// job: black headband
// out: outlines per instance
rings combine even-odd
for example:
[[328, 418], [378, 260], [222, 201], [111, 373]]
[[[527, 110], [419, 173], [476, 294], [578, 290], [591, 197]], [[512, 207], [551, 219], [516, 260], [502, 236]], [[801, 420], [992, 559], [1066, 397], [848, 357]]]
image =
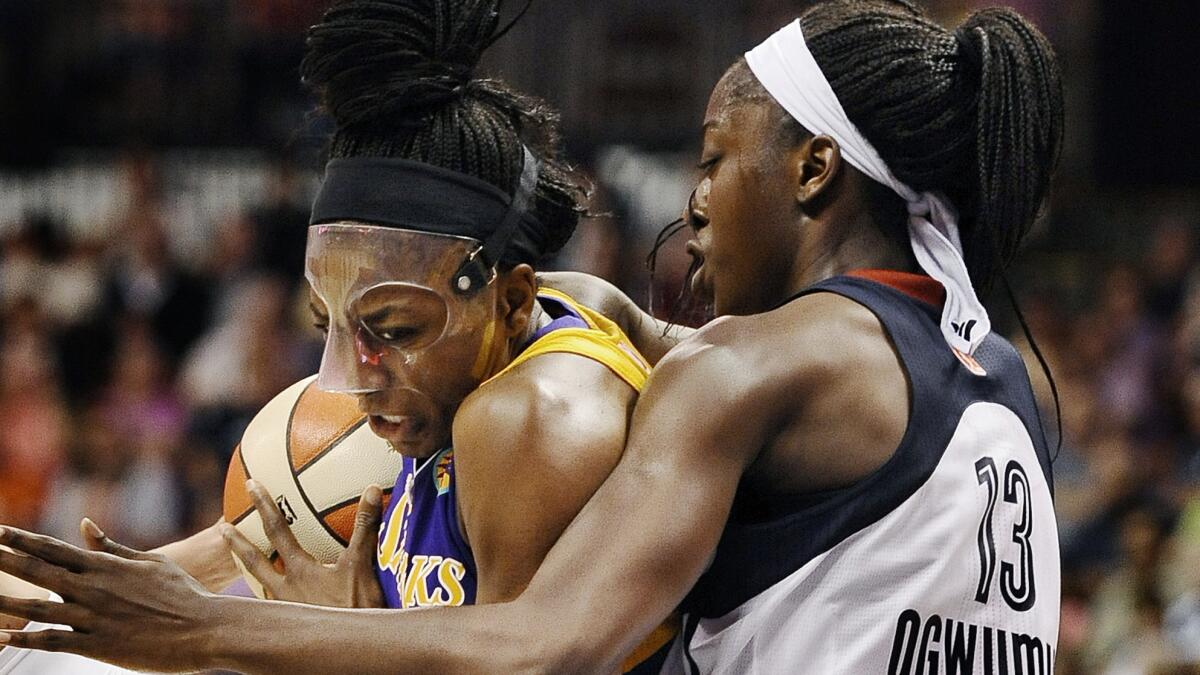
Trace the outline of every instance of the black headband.
[[527, 207], [537, 183], [539, 162], [525, 149], [522, 174], [515, 196], [511, 198], [500, 189], [478, 178], [416, 161], [395, 158], [361, 157], [332, 159], [327, 165], [324, 178], [313, 205], [309, 224], [355, 221], [432, 233], [468, 237], [480, 240], [482, 244], [464, 263], [453, 283], [456, 290], [465, 293], [488, 283], [496, 265], [504, 258], [536, 260], [543, 249], [546, 237], [545, 229]]

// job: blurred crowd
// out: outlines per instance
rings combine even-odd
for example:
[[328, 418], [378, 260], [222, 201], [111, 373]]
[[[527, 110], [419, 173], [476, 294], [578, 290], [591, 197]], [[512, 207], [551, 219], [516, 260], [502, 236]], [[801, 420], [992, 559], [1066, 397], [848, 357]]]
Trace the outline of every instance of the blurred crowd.
[[[149, 548], [185, 535], [217, 520], [225, 466], [248, 420], [273, 394], [317, 369], [321, 344], [308, 316], [302, 269], [307, 207], [319, 163], [310, 103], [295, 81], [303, 30], [320, 12], [325, 0], [126, 0], [108, 3], [0, 0], [0, 93], [37, 81], [23, 105], [0, 104], [0, 126], [16, 130], [0, 151], [0, 520], [76, 541], [79, 518], [88, 514], [120, 541]], [[1109, 208], [1076, 162], [1092, 153], [1076, 135], [1055, 198], [1010, 277], [1034, 340], [1031, 344], [1003, 292], [988, 298], [997, 326], [1025, 351], [1052, 445], [1061, 440], [1055, 478], [1064, 571], [1059, 673], [1197, 673], [1200, 665], [1200, 188], [1121, 195], [1127, 208]], [[692, 156], [682, 147], [649, 149], [586, 138], [571, 140], [582, 172], [595, 179], [592, 212], [563, 253], [546, 266], [586, 270], [612, 280], [662, 316], [670, 312], [689, 262], [677, 241], [663, 251], [653, 285], [644, 265], [658, 228], [674, 218], [690, 189]], [[177, 147], [252, 148], [237, 181], [239, 198], [213, 201], [225, 183], [181, 180], [177, 167], [197, 163]], [[71, 161], [92, 167], [67, 184], [48, 177]], [[1020, 9], [1050, 21], [1056, 4], [1027, 0]], [[1060, 415], [1036, 351], [1048, 363], [1062, 409]], [[200, 170], [219, 177], [232, 171], [219, 162]], [[773, 12], [791, 11], [785, 2], [763, 2]]]
[[[1036, 343], [1050, 367], [1061, 403], [1062, 447], [1055, 463], [1056, 504], [1063, 559], [1063, 607], [1059, 659], [1060, 673], [1196, 672], [1168, 669], [1167, 664], [1200, 664], [1200, 254], [1200, 223], [1193, 216], [1146, 223], [1142, 248], [1074, 261], [1059, 271], [1071, 281], [1047, 282], [1047, 273], [1065, 262], [1051, 250], [1030, 251], [1031, 261], [1017, 268], [1023, 310]], [[1052, 441], [1056, 436], [1053, 395], [1035, 356], [1018, 327], [1012, 337], [1023, 347]], [[1070, 290], [1072, 286], [1084, 289], [1080, 296]]]
[[71, 0], [0, 0], [0, 90], [21, 98], [0, 104], [0, 125], [10, 132], [0, 151], [0, 162], [38, 165], [50, 161], [56, 148], [163, 145], [283, 145], [303, 121], [304, 99], [298, 76], [304, 33], [328, 3], [324, 0], [117, 0], [102, 2]]
[[215, 223], [208, 256], [183, 263], [170, 247], [161, 181], [152, 160], [142, 159], [127, 164], [122, 182], [128, 206], [102, 240], [64, 237], [65, 227], [41, 213], [8, 226], [0, 250], [0, 496], [0, 519], [76, 541], [79, 513], [94, 514], [126, 540], [142, 546], [157, 545], [216, 521], [220, 514], [220, 486], [227, 460], [251, 416], [276, 392], [317, 369], [321, 346], [310, 325], [306, 329], [297, 290], [302, 279], [306, 209], [289, 199], [290, 170], [279, 171], [261, 204]]

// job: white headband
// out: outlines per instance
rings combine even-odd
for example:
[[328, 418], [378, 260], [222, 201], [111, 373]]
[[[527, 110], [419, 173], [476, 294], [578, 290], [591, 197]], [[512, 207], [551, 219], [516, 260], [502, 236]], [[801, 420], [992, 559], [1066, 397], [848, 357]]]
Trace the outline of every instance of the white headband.
[[875, 149], [848, 118], [829, 83], [807, 47], [800, 24], [797, 20], [783, 28], [745, 55], [752, 72], [771, 96], [810, 133], [827, 135], [838, 143], [843, 157], [853, 166], [874, 180], [890, 188], [908, 203], [908, 228], [913, 252], [920, 266], [946, 289], [946, 299], [941, 318], [941, 330], [948, 343], [961, 353], [972, 354], [991, 330], [990, 321], [972, 286], [963, 257], [957, 224], [958, 214], [945, 195], [930, 192], [918, 193], [897, 179]]

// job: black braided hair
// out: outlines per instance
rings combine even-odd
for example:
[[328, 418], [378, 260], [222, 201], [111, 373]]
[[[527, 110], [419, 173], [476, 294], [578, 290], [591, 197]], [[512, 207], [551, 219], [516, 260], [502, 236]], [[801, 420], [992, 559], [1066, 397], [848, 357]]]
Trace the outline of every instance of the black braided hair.
[[[544, 255], [558, 251], [570, 238], [582, 213], [585, 189], [573, 180], [561, 153], [557, 114], [539, 99], [516, 92], [500, 80], [475, 78], [475, 71], [483, 51], [496, 39], [501, 0], [343, 0], [335, 3], [308, 33], [301, 73], [305, 84], [316, 91], [336, 126], [328, 148], [330, 158], [371, 156], [409, 159], [475, 176], [513, 195], [524, 163], [523, 144], [541, 161], [541, 171], [530, 207], [548, 232]], [[500, 261], [505, 266], [536, 261], [521, 259], [510, 249]]]
[[[848, 115], [901, 180], [917, 191], [942, 191], [958, 207], [966, 263], [974, 285], [986, 291], [1013, 258], [1043, 205], [1060, 151], [1064, 120], [1060, 73], [1053, 50], [1043, 35], [1011, 8], [992, 8], [973, 13], [956, 31], [948, 31], [924, 16], [914, 4], [897, 0], [830, 0], [817, 4], [799, 18], [807, 44]], [[731, 98], [760, 99], [767, 96], [742, 60], [733, 67]], [[889, 212], [876, 220], [903, 224], [904, 206], [885, 192]], [[889, 234], [908, 240], [899, 224]]]

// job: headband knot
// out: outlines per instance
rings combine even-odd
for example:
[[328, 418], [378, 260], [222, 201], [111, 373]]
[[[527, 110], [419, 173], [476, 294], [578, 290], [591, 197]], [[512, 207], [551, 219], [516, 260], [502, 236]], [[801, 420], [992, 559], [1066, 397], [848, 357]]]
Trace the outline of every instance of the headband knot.
[[[756, 77], [773, 99], [810, 133], [827, 135], [837, 142], [846, 161], [873, 180], [890, 188], [907, 202], [909, 239], [916, 260], [927, 274], [942, 284], [946, 291], [940, 326], [944, 339], [954, 350], [972, 354], [990, 331], [990, 321], [974, 290], [964, 261], [958, 227], [958, 214], [945, 195], [935, 192], [918, 192], [897, 178], [877, 151], [849, 118], [805, 41], [800, 22], [796, 19], [746, 54], [747, 63]], [[963, 334], [959, 327], [972, 324], [976, 329]]]

